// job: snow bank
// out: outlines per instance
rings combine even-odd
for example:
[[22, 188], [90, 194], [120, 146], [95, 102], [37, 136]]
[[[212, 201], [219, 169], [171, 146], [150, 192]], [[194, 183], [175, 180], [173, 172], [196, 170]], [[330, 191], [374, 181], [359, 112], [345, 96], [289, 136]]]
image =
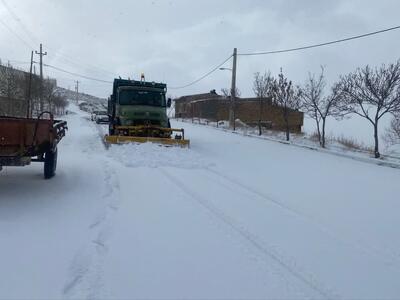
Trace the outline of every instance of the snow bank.
[[375, 159], [373, 153], [365, 150], [351, 149], [335, 141], [329, 142], [326, 148], [321, 148], [318, 142], [313, 141], [310, 137], [304, 134], [295, 134], [291, 133], [290, 142], [286, 141], [286, 137], [284, 132], [268, 130], [263, 129], [263, 135], [259, 137], [258, 129], [247, 126], [248, 127], [240, 127], [236, 128], [236, 131], [232, 131], [227, 125], [216, 127], [216, 123], [208, 122], [208, 123], [203, 120], [196, 120], [200, 123], [193, 123], [188, 120], [180, 119], [175, 122], [180, 122], [188, 124], [191, 126], [202, 126], [207, 127], [224, 132], [256, 139], [270, 141], [293, 146], [310, 150], [347, 158], [367, 163], [395, 168], [400, 168], [400, 152], [394, 151], [390, 153], [386, 151], [381, 157], [381, 159]]
[[388, 147], [387, 151], [388, 155], [393, 156], [395, 156], [400, 157], [400, 144], [395, 144], [397, 145], [393, 145], [389, 147]]
[[167, 147], [149, 143], [143, 144], [133, 144], [117, 145], [111, 146], [108, 153], [108, 157], [115, 159], [127, 167], [133, 168], [144, 167], [152, 168], [167, 167], [171, 167], [187, 169], [200, 169], [214, 166], [211, 162], [204, 157], [191, 151], [190, 149], [177, 147]]

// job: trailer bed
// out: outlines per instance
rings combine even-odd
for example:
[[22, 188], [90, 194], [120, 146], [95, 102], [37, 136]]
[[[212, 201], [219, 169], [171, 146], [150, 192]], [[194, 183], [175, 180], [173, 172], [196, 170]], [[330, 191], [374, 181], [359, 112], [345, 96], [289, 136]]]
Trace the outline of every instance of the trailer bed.
[[28, 118], [0, 117], [0, 169], [4, 166], [22, 166], [29, 165], [31, 161], [46, 162], [46, 155], [51, 156], [51, 153], [55, 154], [56, 160], [57, 146], [66, 133], [67, 127], [67, 121], [54, 120], [52, 114], [49, 119], [41, 119], [44, 113], [36, 119]]

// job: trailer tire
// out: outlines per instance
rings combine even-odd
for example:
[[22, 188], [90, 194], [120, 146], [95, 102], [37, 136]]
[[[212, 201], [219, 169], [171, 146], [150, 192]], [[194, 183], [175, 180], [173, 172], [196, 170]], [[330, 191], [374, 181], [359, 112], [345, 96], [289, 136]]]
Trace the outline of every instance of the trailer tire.
[[55, 176], [56, 172], [57, 164], [58, 151], [56, 147], [55, 150], [53, 150], [46, 152], [45, 156], [44, 165], [44, 178], [46, 179], [50, 179]]

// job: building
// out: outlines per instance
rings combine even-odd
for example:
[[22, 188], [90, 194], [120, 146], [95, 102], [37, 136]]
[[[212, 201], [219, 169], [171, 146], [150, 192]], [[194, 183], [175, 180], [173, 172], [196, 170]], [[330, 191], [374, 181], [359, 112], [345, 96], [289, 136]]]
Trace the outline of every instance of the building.
[[[219, 95], [213, 90], [208, 93], [181, 97], [175, 100], [175, 114], [176, 118], [191, 119], [198, 118], [216, 122], [224, 120], [229, 120], [230, 99], [226, 97]], [[274, 130], [286, 130], [286, 124], [283, 115], [283, 108], [274, 104], [270, 98], [235, 98], [235, 118], [251, 126], [257, 126], [260, 119], [263, 127]], [[300, 133], [304, 122], [304, 113], [297, 110], [290, 110], [289, 117], [289, 127], [291, 132]]]

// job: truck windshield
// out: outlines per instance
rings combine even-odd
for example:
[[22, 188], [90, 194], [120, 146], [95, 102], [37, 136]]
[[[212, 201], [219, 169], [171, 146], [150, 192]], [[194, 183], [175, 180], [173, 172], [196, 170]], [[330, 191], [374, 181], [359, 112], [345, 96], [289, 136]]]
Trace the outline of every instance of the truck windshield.
[[160, 106], [166, 106], [164, 93], [161, 92], [151, 91], [126, 90], [119, 91], [119, 105], [139, 105]]

